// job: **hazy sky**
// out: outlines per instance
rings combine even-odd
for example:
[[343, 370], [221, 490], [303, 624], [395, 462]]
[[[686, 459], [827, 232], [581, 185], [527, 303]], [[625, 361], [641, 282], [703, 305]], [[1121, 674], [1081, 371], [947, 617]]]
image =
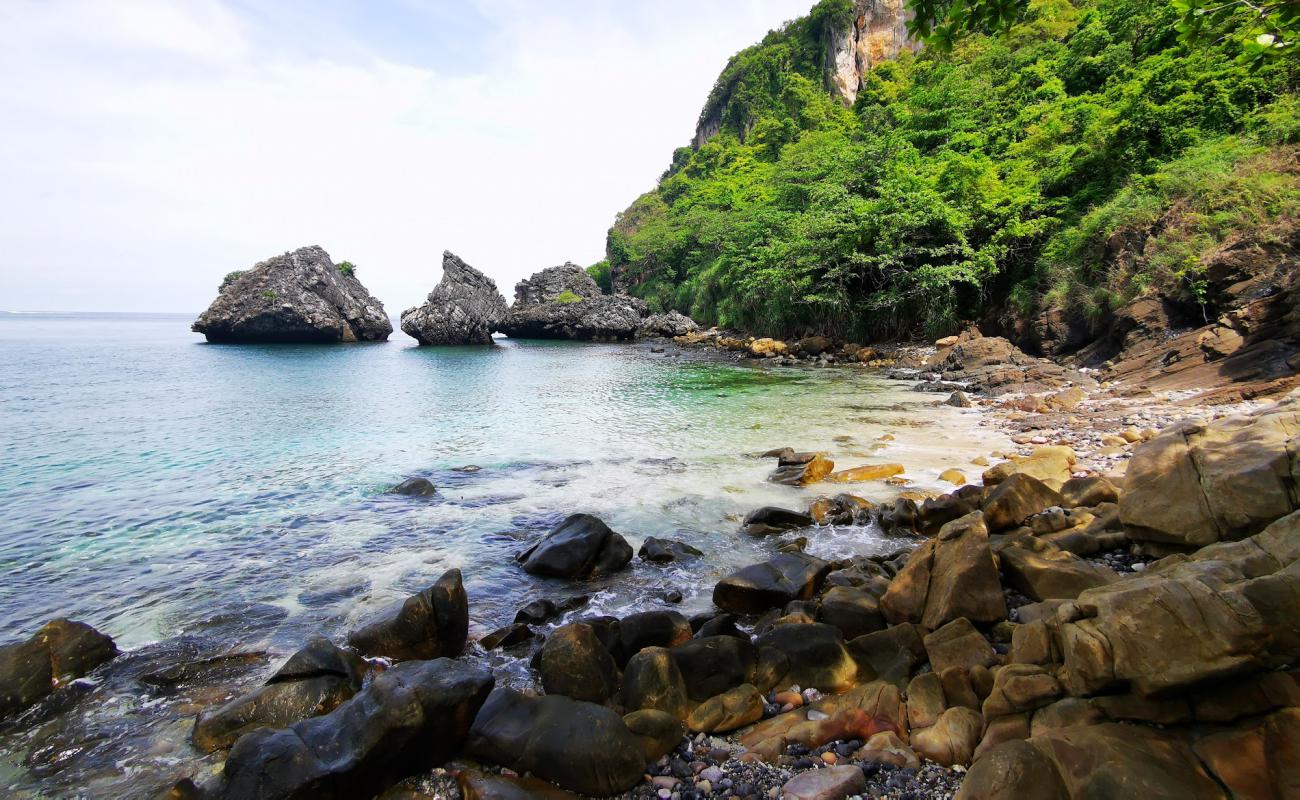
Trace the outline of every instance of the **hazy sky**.
[[585, 265], [600, 259], [612, 216], [655, 182], [676, 147], [688, 143], [701, 105], [728, 56], [811, 6], [808, 0], [189, 0], [0, 0], [0, 310], [199, 311], [209, 303], [223, 274], [304, 244], [321, 244], [336, 259], [356, 262], [362, 280], [393, 315], [421, 301], [439, 277], [441, 251], [449, 248], [492, 277], [509, 299], [516, 281], [541, 268], [571, 260]]

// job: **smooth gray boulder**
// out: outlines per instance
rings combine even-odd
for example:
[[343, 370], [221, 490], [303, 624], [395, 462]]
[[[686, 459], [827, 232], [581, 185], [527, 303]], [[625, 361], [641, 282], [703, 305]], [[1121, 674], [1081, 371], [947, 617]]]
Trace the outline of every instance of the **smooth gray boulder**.
[[405, 310], [401, 316], [401, 330], [423, 345], [453, 345], [492, 344], [492, 332], [497, 330], [508, 314], [507, 304], [492, 280], [449, 251], [443, 251], [442, 277], [423, 305]]
[[605, 295], [584, 269], [571, 263], [543, 270], [516, 285], [514, 302], [502, 329], [510, 338], [604, 341], [633, 339], [649, 311], [644, 301], [627, 295]]
[[209, 342], [242, 343], [330, 343], [386, 340], [392, 332], [392, 326], [381, 303], [371, 295], [356, 277], [350, 265], [336, 266], [320, 246], [309, 246], [268, 259], [241, 273], [232, 273], [221, 286], [219, 296], [193, 323], [192, 330], [204, 334]]

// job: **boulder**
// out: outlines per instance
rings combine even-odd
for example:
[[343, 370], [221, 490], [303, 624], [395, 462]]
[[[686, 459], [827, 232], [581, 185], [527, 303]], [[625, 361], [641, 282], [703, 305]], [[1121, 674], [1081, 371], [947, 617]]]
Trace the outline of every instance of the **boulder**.
[[1062, 495], [1039, 480], [1025, 473], [1015, 473], [986, 491], [981, 506], [989, 532], [997, 532], [1021, 526], [1026, 519], [1049, 508], [1064, 505]]
[[514, 621], [517, 623], [542, 624], [556, 617], [565, 612], [579, 608], [587, 604], [590, 599], [588, 595], [580, 595], [555, 601], [545, 598], [541, 598], [531, 601], [518, 609]]
[[1062, 505], [1066, 508], [1073, 508], [1084, 507], [1093, 508], [1104, 503], [1118, 503], [1120, 494], [1118, 488], [1107, 478], [1099, 476], [1087, 476], [1089, 477], [1073, 478], [1063, 484], [1060, 491], [1063, 501]]
[[1004, 666], [995, 672], [993, 689], [982, 705], [983, 716], [987, 719], [1033, 710], [1051, 703], [1061, 696], [1062, 688], [1057, 679], [1042, 666], [1023, 664], [1012, 664]]
[[869, 674], [873, 671], [878, 679], [892, 684], [900, 689], [907, 685], [913, 669], [926, 661], [927, 657], [919, 626], [905, 623], [858, 637], [848, 642], [846, 646], [859, 665], [860, 672]]
[[991, 749], [973, 764], [954, 800], [1071, 800], [1052, 760], [1039, 749], [1022, 740], [1011, 740]]
[[[633, 655], [626, 664], [623, 677], [622, 694], [622, 706], [629, 711], [651, 709], [667, 713], [678, 719], [684, 719], [688, 712], [686, 684], [676, 660], [668, 649], [660, 647], [648, 647]], [[748, 671], [742, 668], [739, 672], [743, 675]]]
[[764, 701], [762, 693], [752, 684], [744, 684], [708, 699], [695, 708], [686, 719], [686, 726], [691, 732], [724, 733], [743, 727], [757, 721], [763, 717], [764, 709]]
[[[456, 777], [462, 800], [579, 800], [578, 796], [535, 778], [493, 774], [467, 769], [459, 772]], [[388, 794], [383, 795], [379, 800], [424, 800], [430, 796], [422, 793], [392, 797]]]
[[401, 329], [421, 345], [459, 345], [492, 344], [492, 334], [506, 318], [509, 309], [493, 281], [449, 251], [444, 251], [442, 259], [442, 278], [428, 296], [424, 305], [406, 310], [401, 314]]
[[261, 687], [213, 709], [200, 713], [193, 728], [192, 741], [200, 751], [209, 752], [230, 747], [244, 733], [262, 727], [283, 728], [306, 718], [328, 713], [350, 698], [360, 689], [367, 666], [364, 660], [352, 653], [339, 649], [326, 639], [318, 636], [296, 653]]
[[533, 641], [537, 635], [526, 623], [513, 623], [490, 633], [482, 638], [479, 643], [484, 650], [513, 647]]
[[647, 762], [645, 744], [614, 711], [604, 707], [558, 695], [531, 697], [509, 688], [500, 688], [493, 692], [474, 719], [466, 752], [473, 758], [507, 767], [518, 773], [529, 773], [574, 792], [600, 797], [622, 793], [640, 781]]
[[363, 627], [349, 634], [347, 644], [364, 655], [399, 660], [423, 660], [460, 655], [466, 643], [468, 632], [468, 603], [459, 569], [450, 569], [429, 588], [410, 597], [397, 608], [384, 612]]
[[1294, 394], [1282, 402], [1262, 410], [1205, 424], [1189, 423], [1175, 426], [1136, 448], [1125, 475], [1124, 493], [1119, 502], [1121, 519], [1131, 538], [1199, 547], [1222, 540], [1235, 540], [1257, 533], [1273, 521], [1300, 507], [1300, 497], [1296, 488], [1300, 480], [1300, 397]]
[[548, 694], [555, 694], [602, 704], [613, 696], [618, 686], [618, 671], [613, 658], [590, 625], [579, 623], [571, 623], [554, 630], [542, 646], [539, 667], [543, 686]]
[[933, 726], [912, 732], [909, 745], [919, 755], [944, 766], [962, 765], [970, 763], [984, 727], [983, 719], [979, 713], [968, 708], [958, 706], [945, 710]]
[[264, 343], [286, 342], [307, 343], [327, 343], [386, 340], [392, 332], [392, 326], [381, 303], [371, 296], [349, 268], [337, 267], [321, 247], [310, 246], [263, 261], [222, 286], [216, 301], [192, 324], [192, 330], [204, 334], [209, 342]]
[[700, 702], [751, 680], [751, 674], [756, 670], [758, 663], [758, 653], [749, 639], [730, 636], [712, 636], [692, 640], [672, 648], [670, 652], [679, 669], [685, 685], [687, 695], [692, 701]]
[[935, 539], [927, 541], [914, 551], [880, 600], [880, 608], [890, 623], [913, 622], [934, 630], [961, 616], [975, 622], [994, 622], [1005, 618], [1007, 612], [982, 513], [976, 512], [944, 525]]
[[389, 493], [407, 496], [417, 496], [421, 497], [434, 495], [436, 492], [436, 488], [432, 482], [425, 478], [414, 477], [404, 480], [389, 490]]
[[703, 555], [703, 552], [696, 548], [680, 541], [660, 539], [652, 536], [645, 539], [638, 551], [638, 555], [642, 560], [654, 563], [669, 563], [684, 560]]
[[665, 712], [653, 709], [642, 709], [627, 714], [622, 718], [629, 730], [641, 739], [646, 763], [653, 763], [671, 751], [681, 742], [686, 733], [686, 725], [678, 718]]
[[1054, 491], [1059, 491], [1071, 477], [1076, 459], [1075, 455], [1069, 447], [1061, 446], [1044, 446], [1035, 449], [1031, 455], [1026, 457], [1017, 457], [994, 466], [983, 473], [982, 477], [985, 486], [996, 486], [1013, 475], [1020, 474], [1037, 479]]
[[785, 800], [835, 800], [864, 793], [866, 786], [865, 776], [861, 768], [851, 765], [843, 765], [809, 771], [799, 774], [785, 783], [781, 790], [781, 797]]
[[817, 620], [840, 629], [844, 639], [852, 639], [865, 634], [884, 629], [886, 624], [879, 606], [879, 599], [868, 590], [845, 586], [837, 586], [826, 592], [818, 609]]
[[830, 564], [817, 558], [799, 553], [779, 554], [770, 560], [745, 567], [720, 581], [714, 588], [713, 601], [719, 608], [738, 614], [757, 614], [772, 608], [782, 607], [790, 601], [811, 599], [815, 595], [831, 568]]
[[902, 474], [905, 470], [902, 464], [885, 464], [862, 465], [831, 473], [825, 477], [827, 481], [838, 483], [861, 482], [880, 480]]
[[1287, 798], [1300, 796], [1300, 709], [1287, 708], [1258, 722], [1204, 736], [1193, 743], [1194, 752], [1217, 780], [1228, 789], [1233, 798]]
[[515, 300], [501, 329], [512, 338], [604, 341], [632, 339], [649, 311], [644, 302], [627, 295], [604, 295], [593, 279], [580, 267], [571, 263], [543, 270], [516, 285]]
[[636, 329], [635, 336], [639, 339], [660, 337], [661, 338], [673, 338], [694, 333], [699, 330], [699, 326], [695, 321], [675, 310], [671, 310], [666, 313], [647, 316]]
[[375, 795], [393, 783], [447, 760], [458, 752], [494, 684], [491, 673], [483, 668], [440, 658], [435, 660], [403, 662], [377, 676], [366, 688], [328, 714], [308, 719], [281, 729], [262, 728], [242, 736], [231, 749], [213, 796], [219, 798], [281, 798], [285, 800], [332, 800]]
[[585, 578], [611, 574], [625, 568], [632, 558], [632, 549], [623, 536], [610, 529], [603, 521], [589, 514], [575, 514], [570, 516], [537, 543], [517, 556], [525, 571], [534, 575], [563, 578]]
[[827, 478], [834, 469], [834, 462], [822, 455], [817, 454], [807, 461], [795, 463], [780, 463], [777, 468], [768, 478], [769, 482], [793, 486], [803, 486], [815, 483]]
[[797, 529], [808, 528], [814, 526], [814, 520], [810, 515], [800, 512], [772, 506], [766, 506], [750, 512], [745, 516], [743, 523], [745, 532], [756, 536], [760, 536]]
[[693, 634], [689, 621], [681, 614], [675, 611], [661, 610], [653, 610], [630, 615], [620, 620], [618, 632], [618, 644], [613, 650], [616, 661], [621, 665], [626, 663], [629, 658], [646, 647], [672, 647], [690, 640]]
[[778, 678], [778, 685], [796, 684], [803, 687], [813, 687], [825, 692], [841, 692], [853, 687], [858, 683], [858, 665], [846, 648], [840, 630], [830, 625], [815, 624], [777, 625], [758, 638], [756, 643], [759, 648], [771, 648], [784, 654], [788, 661], [788, 670], [784, 678]]
[[936, 722], [947, 706], [940, 677], [934, 672], [925, 672], [913, 678], [907, 685], [906, 696], [909, 727], [913, 731], [931, 726]]
[[86, 624], [60, 618], [49, 622], [26, 641], [0, 646], [0, 718], [16, 713], [117, 656], [118, 651], [112, 639]]
[[1110, 584], [1120, 578], [1114, 571], [1066, 552], [1045, 541], [1029, 538], [1012, 546], [1003, 548], [999, 554], [1002, 572], [1008, 584], [1035, 601], [1051, 599], [1074, 599], [1085, 590]]
[[961, 667], [969, 669], [978, 666], [987, 667], [997, 663], [995, 650], [984, 637], [966, 618], [959, 618], [948, 623], [923, 638], [926, 651], [933, 670], [938, 674], [952, 667]]
[[1223, 800], [1224, 792], [1207, 773], [1186, 742], [1175, 732], [1114, 723], [1061, 729], [1031, 738], [1029, 742], [1052, 761], [1069, 798], [1138, 797], [1153, 800]]

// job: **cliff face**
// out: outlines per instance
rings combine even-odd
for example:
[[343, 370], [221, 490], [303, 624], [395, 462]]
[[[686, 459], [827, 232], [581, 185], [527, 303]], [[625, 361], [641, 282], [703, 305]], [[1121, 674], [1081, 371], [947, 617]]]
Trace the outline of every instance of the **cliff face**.
[[864, 75], [879, 63], [896, 57], [904, 50], [918, 51], [920, 43], [910, 38], [906, 26], [912, 16], [905, 6], [905, 0], [855, 0], [852, 19], [841, 21], [828, 21], [825, 33], [825, 80], [827, 89], [849, 106], [856, 100]]

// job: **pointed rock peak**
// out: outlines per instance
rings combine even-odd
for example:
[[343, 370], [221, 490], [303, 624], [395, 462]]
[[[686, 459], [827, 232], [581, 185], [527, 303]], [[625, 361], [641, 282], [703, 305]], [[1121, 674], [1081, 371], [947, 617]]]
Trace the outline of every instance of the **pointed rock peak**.
[[491, 344], [491, 333], [504, 321], [507, 311], [506, 302], [497, 289], [495, 282], [448, 250], [443, 252], [442, 279], [429, 295], [424, 306], [409, 309], [402, 314], [401, 329], [424, 345]]

